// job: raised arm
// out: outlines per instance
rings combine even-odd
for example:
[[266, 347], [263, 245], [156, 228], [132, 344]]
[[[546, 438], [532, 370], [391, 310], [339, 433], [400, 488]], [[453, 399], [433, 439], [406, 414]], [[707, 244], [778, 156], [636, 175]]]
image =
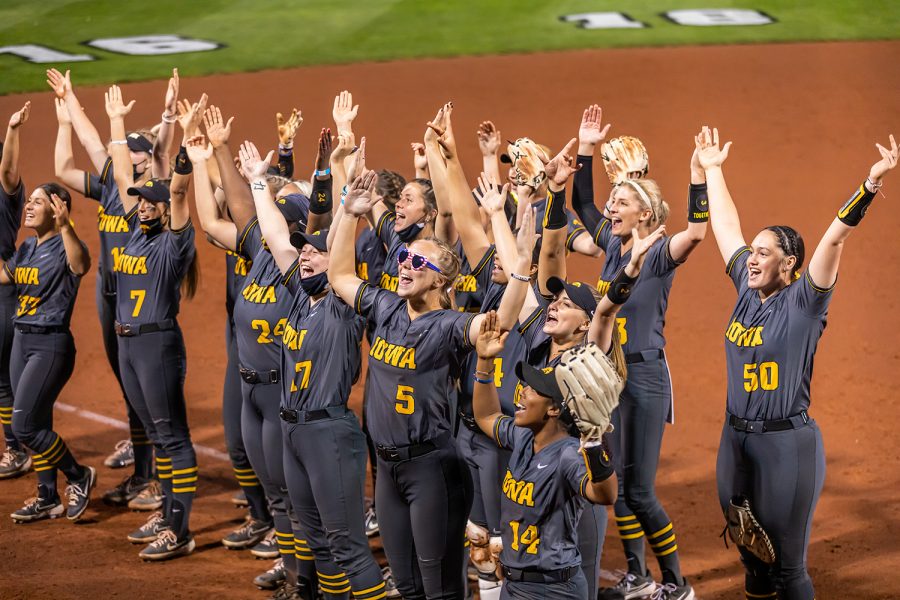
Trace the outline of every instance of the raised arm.
[[322, 128], [320, 134], [318, 142], [312, 193], [307, 224], [307, 232], [312, 233], [329, 228], [333, 221], [333, 193], [330, 161], [333, 140], [330, 128]]
[[602, 213], [596, 206], [594, 202], [593, 177], [593, 157], [597, 145], [604, 141], [611, 124], [602, 125], [602, 108], [598, 105], [594, 104], [584, 110], [578, 134], [578, 150], [577, 161], [580, 167], [574, 176], [572, 198], [573, 209], [589, 232], [595, 232], [603, 217]]
[[50, 199], [55, 221], [62, 238], [69, 268], [76, 276], [82, 276], [90, 270], [90, 258], [86, 247], [82, 244], [74, 230], [71, 223], [68, 210], [64, 202], [55, 194], [51, 194]]
[[171, 179], [170, 188], [170, 228], [176, 230], [182, 229], [190, 222], [190, 214], [189, 205], [187, 199], [187, 192], [192, 178], [188, 175], [175, 173]]
[[636, 229], [632, 230], [633, 243], [630, 261], [616, 275], [614, 279], [610, 284], [607, 294], [599, 301], [590, 325], [587, 340], [596, 343], [603, 353], [608, 353], [611, 347], [613, 330], [616, 326], [615, 316], [628, 298], [637, 280], [649, 249], [660, 239], [665, 235], [665, 227], [661, 226], [642, 239]]
[[695, 139], [698, 159], [705, 172], [707, 183], [710, 218], [713, 232], [721, 255], [726, 265], [736, 250], [746, 245], [741, 229], [738, 213], [725, 182], [722, 165], [727, 158], [732, 142], [727, 142], [721, 150], [719, 146], [719, 137], [717, 129], [710, 130], [705, 126]]
[[[476, 333], [475, 347], [478, 358], [475, 375], [476, 379], [473, 392], [473, 415], [480, 429], [493, 440], [494, 434], [493, 430], [497, 419], [503, 416], [497, 390], [493, 378], [484, 375], [494, 372], [494, 360], [503, 351], [509, 331], [503, 331], [500, 326], [499, 319], [495, 310], [484, 314]], [[474, 323], [471, 329], [475, 330]]]
[[10, 118], [6, 134], [0, 165], [0, 183], [6, 193], [11, 195], [18, 187], [21, 181], [18, 164], [20, 152], [19, 147], [19, 129], [29, 118], [31, 104], [28, 100], [22, 109], [14, 113]]
[[532, 209], [525, 214], [516, 238], [517, 260], [514, 270], [507, 272], [508, 282], [497, 311], [500, 327], [505, 331], [511, 330], [518, 321], [524, 322], [527, 317], [536, 309], [538, 304], [531, 285], [530, 274], [533, 253], [537, 237], [535, 230], [535, 211]]
[[359, 217], [372, 210], [372, 206], [375, 202], [373, 195], [377, 181], [377, 176], [373, 171], [369, 171], [359, 176], [350, 184], [343, 206], [345, 214], [337, 225], [335, 234], [329, 256], [328, 278], [332, 288], [348, 305], [353, 306], [359, 287], [365, 282], [357, 277], [355, 265], [355, 236]]
[[[257, 213], [254, 203], [254, 198], [245, 180], [238, 171], [232, 156], [228, 143], [231, 132], [231, 127], [234, 117], [229, 118], [227, 122], [223, 119], [220, 109], [215, 106], [211, 106], [204, 113], [204, 123], [206, 127], [207, 135], [213, 147], [213, 151], [220, 174], [228, 208], [234, 223], [241, 232]], [[262, 175], [265, 176], [265, 170]]]
[[68, 187], [81, 193], [85, 193], [85, 172], [75, 167], [72, 145], [72, 125], [65, 102], [58, 98], [54, 99], [58, 124], [57, 137], [54, 152], [55, 177], [61, 181]]
[[156, 140], [152, 150], [152, 173], [155, 178], [164, 179], [168, 178], [171, 170], [169, 160], [171, 143], [175, 134], [175, 124], [177, 120], [177, 104], [179, 92], [179, 78], [177, 68], [173, 68], [173, 74], [168, 83], [164, 107]]
[[483, 172], [491, 179], [498, 182], [502, 180], [499, 167], [499, 152], [501, 144], [501, 136], [500, 132], [491, 121], [483, 121], [477, 128], [476, 135], [483, 162]]
[[674, 262], [683, 262], [689, 255], [704, 239], [708, 228], [709, 213], [708, 196], [705, 172], [699, 162], [698, 150], [695, 146], [690, 162], [691, 179], [688, 202], [688, 224], [686, 229], [673, 235], [669, 242], [669, 252]]
[[875, 144], [882, 158], [872, 166], [865, 181], [839, 211], [838, 215], [830, 225], [817, 246], [809, 263], [808, 274], [816, 286], [829, 289], [835, 283], [844, 242], [860, 222], [875, 196], [882, 186], [884, 176], [897, 166], [900, 151], [893, 135], [890, 135], [890, 150], [879, 144]]
[[[81, 144], [87, 152], [92, 164], [97, 172], [101, 172], [106, 161], [109, 156], [107, 149], [100, 137], [99, 133], [85, 113], [73, 90], [70, 77], [70, 71], [66, 71], [65, 76], [55, 69], [51, 69], [46, 72], [47, 76], [47, 82], [53, 90], [57, 97], [65, 101], [76, 134]], [[131, 174], [131, 166], [127, 170]], [[117, 139], [124, 139], [124, 136]]]
[[286, 120], [281, 112], [276, 113], [276, 124], [279, 143], [278, 144], [278, 158], [277, 169], [279, 175], [288, 179], [292, 179], [294, 172], [294, 160], [293, 149], [295, 136], [303, 120], [299, 109], [293, 108], [289, 117]]
[[425, 150], [424, 144], [418, 142], [414, 142], [410, 144], [413, 154], [413, 161], [415, 172], [415, 178], [430, 179], [430, 175], [428, 167], [428, 161]]
[[351, 92], [344, 90], [335, 97], [332, 114], [338, 135], [343, 134], [352, 134], [352, 123], [358, 113], [359, 106], [353, 104], [353, 98]]
[[452, 146], [455, 155], [455, 144], [450, 117], [453, 107], [449, 102], [440, 108], [433, 121], [428, 123], [424, 138], [425, 151], [430, 175], [438, 212], [435, 222], [435, 236], [452, 246], [457, 242], [457, 233], [453, 223], [449, 195], [447, 166], [445, 162], [445, 155], [448, 147]]
[[237, 228], [234, 223], [221, 218], [221, 214], [217, 205], [208, 173], [207, 161], [212, 155], [212, 147], [206, 145], [204, 136], [196, 136], [186, 141], [187, 153], [193, 165], [193, 175], [195, 186], [195, 199], [200, 225], [209, 238], [217, 244], [229, 250], [236, 251]]
[[572, 138], [559, 154], [552, 159], [545, 165], [549, 186], [549, 192], [543, 225], [542, 242], [539, 259], [538, 282], [540, 294], [549, 295], [546, 283], [550, 277], [566, 278], [565, 246], [568, 221], [565, 211], [565, 185], [569, 178], [580, 168], [571, 153], [577, 142], [576, 138]]
[[[127, 195], [127, 189], [133, 185], [132, 164], [127, 144], [124, 117], [129, 114], [135, 103], [134, 99], [126, 105], [123, 101], [121, 91], [118, 86], [113, 84], [105, 94], [105, 104], [107, 114], [110, 120], [111, 140], [111, 156], [113, 164], [115, 181], [119, 190], [121, 200], [126, 214], [130, 213], [138, 203], [137, 197]], [[76, 121], [70, 106], [70, 116]]]

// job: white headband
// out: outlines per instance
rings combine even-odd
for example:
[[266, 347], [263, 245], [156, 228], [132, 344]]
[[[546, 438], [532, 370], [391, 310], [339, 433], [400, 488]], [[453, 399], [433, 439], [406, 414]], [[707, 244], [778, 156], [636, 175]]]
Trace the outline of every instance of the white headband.
[[655, 209], [649, 197], [642, 187], [637, 184], [634, 180], [626, 179], [619, 183], [621, 184], [627, 184], [633, 188], [645, 204], [651, 211], [654, 221], [658, 221], [658, 217]]

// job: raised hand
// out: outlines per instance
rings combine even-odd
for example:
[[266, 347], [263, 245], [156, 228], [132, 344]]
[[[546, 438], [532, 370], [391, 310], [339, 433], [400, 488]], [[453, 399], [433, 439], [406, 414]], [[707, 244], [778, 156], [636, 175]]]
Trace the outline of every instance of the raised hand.
[[353, 121], [356, 117], [358, 112], [358, 105], [353, 105], [352, 93], [345, 90], [335, 97], [332, 115], [336, 125], [339, 134], [349, 132]]
[[413, 154], [414, 168], [418, 171], [426, 171], [428, 167], [428, 162], [426, 157], [424, 144], [416, 142], [410, 144]]
[[546, 163], [544, 169], [550, 181], [560, 186], [564, 186], [570, 177], [582, 167], [576, 162], [574, 157], [570, 154], [577, 141], [577, 138], [572, 138], [559, 154]]
[[179, 76], [177, 68], [173, 68], [173, 72], [172, 76], [169, 80], [165, 98], [165, 113], [171, 117], [175, 115], [177, 109], [176, 105], [179, 95]]
[[890, 145], [890, 149], [876, 143], [876, 147], [883, 158], [873, 165], [870, 170], [868, 177], [871, 182], [880, 186], [881, 179], [885, 176], [886, 173], [896, 167], [898, 163], [898, 155], [900, 151], [893, 135], [889, 135]]
[[366, 138], [364, 135], [357, 150], [352, 155], [347, 168], [347, 180], [352, 181], [367, 171], [365, 163], [366, 157]]
[[[329, 167], [329, 161], [332, 154], [332, 149], [333, 139], [330, 128], [322, 128], [320, 134], [317, 147], [317, 154], [315, 168], [318, 171], [326, 171]], [[321, 176], [326, 178], [329, 176]]]
[[216, 105], [211, 105], [204, 113], [203, 118], [208, 138], [214, 149], [228, 143], [231, 132], [231, 127], [234, 117], [230, 117], [226, 123], [223, 118], [220, 110]]
[[370, 212], [377, 200], [374, 193], [377, 182], [377, 173], [373, 171], [368, 171], [355, 178], [349, 186], [347, 194], [344, 199], [343, 208], [346, 213], [353, 216], [358, 217], [362, 216]]
[[46, 71], [47, 81], [48, 85], [51, 87], [58, 98], [63, 99], [68, 95], [72, 93], [72, 87], [70, 77], [70, 72], [68, 69], [64, 75], [54, 68], [52, 68]]
[[129, 114], [136, 102], [135, 100], [130, 101], [127, 105], [123, 102], [121, 89], [116, 85], [112, 85], [105, 94], [105, 105], [107, 114], [110, 119], [122, 118], [126, 115]]
[[246, 141], [240, 146], [239, 153], [242, 169], [246, 177], [251, 180], [264, 177], [270, 165], [274, 150], [269, 152], [265, 159], [261, 158], [258, 150], [254, 144], [250, 141]]
[[334, 148], [331, 154], [331, 159], [332, 163], [338, 163], [342, 164], [345, 159], [353, 153], [356, 148], [355, 142], [355, 138], [352, 132], [345, 133], [339, 133], [337, 140], [337, 144]]
[[491, 180], [483, 171], [478, 178], [478, 186], [475, 191], [475, 195], [484, 209], [490, 214], [503, 211], [505, 207], [507, 195], [509, 190], [509, 183], [505, 184], [501, 187], [497, 182]]
[[55, 107], [57, 120], [60, 125], [71, 125], [71, 118], [68, 112], [67, 106], [64, 100], [60, 98], [54, 98]]
[[605, 140], [611, 124], [602, 125], [602, 109], [599, 105], [593, 104], [584, 110], [583, 115], [578, 134], [578, 140], [580, 145], [596, 146]]
[[501, 137], [500, 132], [491, 121], [485, 121], [480, 123], [477, 129], [476, 134], [480, 150], [483, 156], [488, 157], [497, 155], [501, 144]]
[[478, 336], [476, 340], [476, 348], [477, 356], [482, 359], [492, 359], [498, 356], [504, 348], [508, 333], [501, 331], [499, 318], [496, 311], [492, 310], [485, 314], [480, 326]]
[[426, 130], [424, 136], [424, 143], [427, 145], [438, 142], [438, 138], [444, 133], [444, 114], [448, 107], [452, 110], [452, 103], [448, 102], [439, 108], [433, 120], [426, 123]]
[[536, 218], [535, 209], [529, 206], [529, 209], [524, 211], [519, 229], [516, 238], [516, 245], [519, 258], [531, 261], [538, 236], [535, 229]]
[[457, 149], [455, 139], [452, 128], [451, 115], [453, 108], [452, 102], [448, 102], [439, 112], [440, 118], [440, 122], [429, 122], [427, 126], [437, 134], [437, 142], [441, 148], [443, 157], [447, 160], [451, 160], [457, 157]]
[[212, 146], [207, 144], [203, 135], [195, 135], [185, 141], [185, 145], [188, 156], [192, 163], [195, 164], [201, 163], [206, 161], [212, 156], [213, 152]]
[[281, 112], [276, 113], [276, 120], [278, 136], [280, 145], [284, 147], [292, 147], [296, 133], [303, 121], [301, 113], [298, 109], [294, 108], [286, 121]]
[[640, 269], [649, 250], [655, 243], [665, 235], [665, 225], [661, 226], [643, 238], [639, 236], [637, 229], [632, 229], [632, 235], [633, 245], [631, 251], [631, 257], [630, 261], [631, 265]]
[[[31, 102], [27, 100], [23, 107], [23, 108], [11, 115], [9, 122], [9, 128], [16, 129], [28, 120], [30, 114]], [[68, 116], [67, 110], [66, 115]]]
[[702, 130], [695, 138], [695, 147], [697, 154], [697, 158], [703, 169], [708, 170], [721, 166], [727, 158], [732, 142], [727, 142], [720, 150], [719, 143], [719, 137], [718, 130], [714, 127], [711, 132], [708, 126], [703, 126]]
[[188, 99], [182, 99], [177, 102], [177, 107], [178, 121], [186, 137], [192, 137], [199, 134], [199, 127], [206, 109], [208, 98], [207, 94], [203, 93], [198, 103], [191, 104]]
[[56, 194], [50, 194], [50, 202], [56, 227], [61, 230], [70, 226], [69, 212], [64, 201]]

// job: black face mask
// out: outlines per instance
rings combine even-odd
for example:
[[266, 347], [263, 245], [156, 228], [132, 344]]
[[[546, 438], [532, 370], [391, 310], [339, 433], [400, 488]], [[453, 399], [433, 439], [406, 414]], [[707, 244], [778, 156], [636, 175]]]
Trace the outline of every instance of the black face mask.
[[415, 223], [395, 232], [404, 243], [409, 243], [413, 241], [425, 227], [425, 223]]
[[140, 163], [132, 165], [133, 173], [133, 181], [136, 181], [146, 173], [146, 168], [144, 172], [138, 172], [137, 169], [138, 166], [146, 163], [148, 161], [146, 160], [145, 160]]
[[156, 217], [158, 218], [141, 221], [140, 226], [143, 233], [148, 236], [153, 236], [163, 231], [163, 225], [161, 217]]
[[305, 293], [310, 296], [316, 296], [328, 288], [328, 282], [327, 271], [308, 277], [301, 278], [301, 286]]

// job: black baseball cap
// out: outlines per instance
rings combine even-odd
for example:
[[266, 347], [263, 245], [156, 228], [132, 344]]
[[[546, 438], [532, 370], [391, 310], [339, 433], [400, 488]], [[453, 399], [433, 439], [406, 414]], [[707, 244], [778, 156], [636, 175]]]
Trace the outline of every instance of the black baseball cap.
[[515, 372], [518, 378], [541, 395], [550, 398], [557, 403], [562, 403], [564, 400], [564, 396], [556, 380], [555, 373], [555, 367], [546, 367], [538, 369], [522, 361], [516, 365]]
[[157, 179], [150, 179], [141, 186], [135, 187], [129, 187], [127, 191], [128, 195], [133, 196], [139, 196], [153, 202], [161, 202], [170, 203], [170, 192], [168, 186], [163, 182]]
[[302, 249], [305, 244], [309, 244], [321, 252], [327, 252], [327, 239], [329, 230], [325, 229], [310, 234], [298, 231], [293, 232], [290, 236], [290, 241], [293, 246], [298, 249]]
[[294, 223], [301, 223], [305, 226], [307, 220], [309, 209], [309, 198], [303, 194], [295, 193], [276, 198], [275, 202], [282, 215], [289, 224]]
[[569, 283], [557, 277], [552, 277], [548, 279], [546, 287], [555, 297], [565, 291], [570, 299], [580, 308], [586, 312], [592, 318], [597, 307], [597, 303], [592, 293], [589, 285], [579, 282]]
[[151, 153], [153, 146], [149, 140], [138, 132], [131, 132], [126, 138], [128, 149], [134, 152], [142, 152]]

